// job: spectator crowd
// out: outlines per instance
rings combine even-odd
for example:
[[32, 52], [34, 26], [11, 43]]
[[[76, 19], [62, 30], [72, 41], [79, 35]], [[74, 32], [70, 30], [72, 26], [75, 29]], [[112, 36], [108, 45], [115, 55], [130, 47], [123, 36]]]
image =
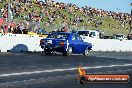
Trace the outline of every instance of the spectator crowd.
[[[22, 33], [22, 31], [26, 29], [35, 31], [41, 28], [41, 23], [42, 21], [42, 25], [46, 27], [54, 24], [61, 24], [64, 26], [62, 27], [68, 28], [69, 25], [73, 25], [78, 27], [81, 26], [87, 27], [90, 24], [92, 27], [97, 28], [102, 25], [105, 23], [103, 22], [109, 22], [107, 26], [109, 26], [113, 29], [120, 29], [120, 27], [123, 27], [125, 29], [129, 29], [128, 23], [129, 25], [130, 23], [130, 19], [131, 21], [130, 14], [111, 11], [106, 11], [101, 9], [97, 9], [90, 7], [87, 6], [83, 7], [78, 7], [77, 5], [69, 3], [68, 4], [64, 3], [55, 2], [51, 0], [40, 1], [36, 0], [11, 0], [11, 6], [12, 21], [10, 22], [13, 22], [13, 19], [18, 19], [26, 21], [24, 25], [24, 23], [20, 21], [19, 23], [15, 22], [15, 26], [10, 26], [9, 28], [7, 24], [1, 25], [1, 30], [4, 29], [3, 32], [16, 33]], [[0, 14], [7, 22], [8, 14], [8, 4], [6, 3], [0, 10]], [[35, 21], [35, 26], [33, 30], [32, 21]], [[115, 25], [112, 21], [112, 20], [116, 21], [118, 23], [115, 27]], [[68, 14], [65, 13], [67, 12]], [[58, 20], [59, 19], [61, 20]]]

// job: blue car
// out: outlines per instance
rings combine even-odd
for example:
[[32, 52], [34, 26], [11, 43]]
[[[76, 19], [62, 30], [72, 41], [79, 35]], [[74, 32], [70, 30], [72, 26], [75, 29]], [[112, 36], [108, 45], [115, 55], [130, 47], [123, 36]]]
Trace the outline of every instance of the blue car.
[[64, 56], [68, 56], [72, 54], [83, 54], [84, 56], [88, 56], [89, 51], [92, 50], [92, 44], [90, 43], [84, 42], [81, 38], [77, 33], [65, 32], [54, 32], [50, 34], [45, 38], [40, 40], [40, 45], [43, 50], [43, 54], [48, 55], [54, 54], [52, 53], [55, 52], [59, 52], [63, 54]]

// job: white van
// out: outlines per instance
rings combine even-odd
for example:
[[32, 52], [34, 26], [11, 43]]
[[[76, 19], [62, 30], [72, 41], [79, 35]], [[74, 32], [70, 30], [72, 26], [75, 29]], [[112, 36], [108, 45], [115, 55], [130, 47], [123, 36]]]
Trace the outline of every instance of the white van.
[[99, 39], [100, 37], [100, 32], [95, 30], [79, 30], [77, 33], [84, 39], [88, 38], [86, 37], [93, 38]]

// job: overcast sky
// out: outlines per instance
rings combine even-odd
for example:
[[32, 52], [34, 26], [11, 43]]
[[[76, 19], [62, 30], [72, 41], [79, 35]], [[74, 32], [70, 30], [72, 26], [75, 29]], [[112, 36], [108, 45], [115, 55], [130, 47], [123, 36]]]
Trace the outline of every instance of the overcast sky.
[[53, 1], [68, 3], [73, 3], [79, 6], [80, 7], [84, 6], [88, 6], [92, 7], [106, 10], [111, 11], [119, 12], [130, 13], [132, 9], [132, 6], [130, 6], [130, 3], [132, 3], [132, 0], [55, 0]]

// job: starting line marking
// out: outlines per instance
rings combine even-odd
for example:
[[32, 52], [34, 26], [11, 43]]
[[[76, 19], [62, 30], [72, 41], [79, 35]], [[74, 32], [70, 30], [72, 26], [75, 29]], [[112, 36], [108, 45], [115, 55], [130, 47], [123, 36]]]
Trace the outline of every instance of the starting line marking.
[[[47, 70], [39, 71], [25, 72], [15, 73], [5, 74], [1, 74], [0, 77], [4, 77], [13, 76], [28, 75], [33, 74], [46, 73], [57, 72], [70, 71], [76, 70], [79, 68], [69, 68], [65, 69], [59, 69]], [[119, 67], [132, 66], [132, 64], [124, 64], [122, 65], [116, 65], [102, 66], [88, 67], [82, 67], [85, 69], [93, 69], [96, 68], [94, 69], [99, 68], [108, 68], [115, 67]]]

